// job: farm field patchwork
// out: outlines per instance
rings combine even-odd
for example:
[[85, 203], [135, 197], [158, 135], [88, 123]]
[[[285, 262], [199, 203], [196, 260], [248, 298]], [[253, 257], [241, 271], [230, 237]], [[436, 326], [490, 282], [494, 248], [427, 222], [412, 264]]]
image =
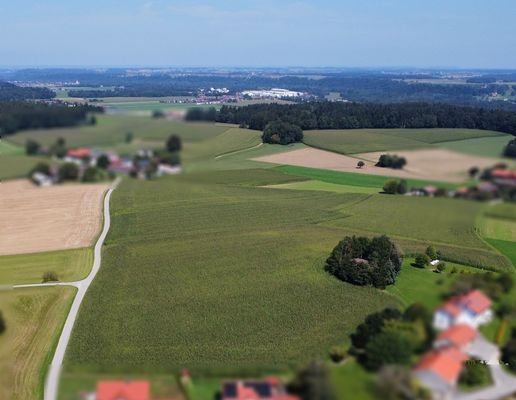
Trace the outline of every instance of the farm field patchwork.
[[47, 368], [51, 360], [56, 343], [75, 292], [75, 288], [63, 287], [54, 287], [50, 288], [35, 288], [10, 291], [0, 291], [0, 299], [1, 309], [7, 324], [7, 330], [0, 338], [0, 398], [14, 400], [41, 399], [43, 395], [43, 384]]
[[92, 266], [92, 250], [88, 248], [60, 251], [0, 256], [0, 285], [9, 284], [19, 284], [40, 283], [44, 273], [50, 271], [56, 273], [61, 282], [81, 280], [87, 276]]
[[108, 184], [74, 184], [42, 188], [35, 186], [27, 180], [16, 180], [0, 184], [0, 218], [2, 222], [0, 229], [0, 255], [4, 255], [88, 247], [95, 238], [99, 230], [102, 216], [102, 203], [104, 192], [108, 189]]
[[499, 135], [499, 136], [476, 138], [468, 139], [464, 140], [450, 141], [439, 143], [439, 146], [454, 151], [474, 155], [497, 158], [501, 157], [503, 150], [512, 137], [511, 135]]

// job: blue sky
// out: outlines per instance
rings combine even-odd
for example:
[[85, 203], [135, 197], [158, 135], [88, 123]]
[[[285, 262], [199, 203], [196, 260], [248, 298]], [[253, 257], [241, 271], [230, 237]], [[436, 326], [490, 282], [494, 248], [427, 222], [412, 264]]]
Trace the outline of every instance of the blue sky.
[[0, 0], [0, 65], [27, 66], [82, 66], [324, 66], [367, 67], [386, 66], [516, 68], [516, 0], [221, 0], [11, 0]]

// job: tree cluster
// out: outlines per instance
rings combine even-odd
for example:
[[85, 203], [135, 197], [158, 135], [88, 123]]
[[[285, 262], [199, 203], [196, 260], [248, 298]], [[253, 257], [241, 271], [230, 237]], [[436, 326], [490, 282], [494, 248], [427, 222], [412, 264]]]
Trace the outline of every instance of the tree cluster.
[[187, 121], [215, 121], [217, 117], [217, 110], [213, 107], [207, 108], [195, 107], [189, 109], [186, 114], [185, 119]]
[[87, 120], [88, 113], [101, 111], [100, 109], [86, 105], [74, 104], [75, 105], [57, 104], [31, 103], [24, 102], [0, 102], [0, 134], [12, 134], [21, 130], [58, 127], [71, 126], [75, 126], [87, 121], [90, 123], [95, 122], [91, 118]]
[[364, 322], [358, 326], [355, 332], [351, 335], [352, 347], [350, 351], [357, 356], [357, 360], [365, 367], [370, 370], [376, 371], [387, 365], [408, 365], [414, 353], [420, 353], [425, 351], [430, 347], [434, 336], [431, 313], [422, 304], [412, 304], [403, 314], [397, 309], [388, 308], [376, 313], [367, 316]]
[[395, 244], [386, 236], [381, 236], [371, 239], [364, 237], [348, 236], [338, 243], [326, 261], [325, 270], [340, 280], [357, 285], [371, 285], [378, 288], [383, 288], [394, 283], [401, 269], [402, 259], [402, 254]]
[[262, 134], [262, 139], [263, 143], [278, 144], [285, 145], [293, 143], [302, 141], [303, 137], [303, 133], [300, 127], [286, 122], [278, 121], [274, 121], [267, 124]]
[[481, 290], [494, 300], [498, 300], [505, 294], [509, 293], [512, 289], [514, 285], [514, 279], [511, 273], [506, 272], [498, 274], [495, 274], [491, 272], [487, 272], [483, 273], [461, 273], [453, 283], [450, 290], [450, 295], [454, 295], [466, 293], [474, 289], [478, 289]]
[[249, 105], [244, 107], [228, 106], [223, 106], [214, 119], [219, 122], [233, 123], [256, 130], [263, 130], [269, 122], [280, 120], [297, 125], [303, 130], [324, 129], [392, 128], [461, 128], [491, 130], [509, 133], [516, 136], [516, 112], [456, 106], [444, 104], [422, 103], [403, 103], [395, 104], [311, 102], [291, 105], [282, 105], [274, 103]]
[[512, 371], [516, 372], [516, 329], [513, 329], [511, 333], [511, 339], [507, 343], [502, 349], [502, 355], [501, 359], [506, 365]]
[[382, 154], [379, 159], [377, 163], [375, 165], [378, 167], [387, 168], [398, 169], [402, 169], [407, 163], [406, 159], [404, 157], [400, 157], [396, 155], [384, 154]]
[[383, 187], [383, 189], [384, 193], [389, 194], [406, 194], [408, 191], [408, 184], [406, 180], [402, 179], [392, 179], [387, 181], [386, 181]]
[[505, 146], [503, 154], [505, 157], [514, 158], [516, 158], [516, 139], [513, 139]]

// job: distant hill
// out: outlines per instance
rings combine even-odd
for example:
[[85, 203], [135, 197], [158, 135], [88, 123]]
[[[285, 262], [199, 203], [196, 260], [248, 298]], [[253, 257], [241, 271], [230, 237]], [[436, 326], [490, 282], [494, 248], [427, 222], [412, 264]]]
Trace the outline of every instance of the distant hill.
[[55, 93], [47, 88], [21, 87], [15, 85], [7, 82], [0, 81], [0, 101], [17, 101], [33, 99], [50, 99], [55, 97]]

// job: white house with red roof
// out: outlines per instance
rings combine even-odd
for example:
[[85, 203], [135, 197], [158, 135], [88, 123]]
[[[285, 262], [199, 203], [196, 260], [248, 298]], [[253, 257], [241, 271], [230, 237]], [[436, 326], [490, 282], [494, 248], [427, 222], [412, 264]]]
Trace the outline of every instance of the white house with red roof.
[[273, 377], [262, 380], [252, 381], [251, 380], [245, 381], [240, 380], [236, 381], [228, 381], [223, 383], [221, 397], [222, 400], [300, 400], [299, 397], [289, 394], [286, 392], [282, 383], [278, 378]]
[[150, 384], [148, 381], [138, 380], [136, 381], [98, 381], [96, 387], [96, 400], [150, 400]]
[[459, 295], [453, 297], [439, 307], [434, 314], [433, 324], [436, 329], [442, 331], [459, 324], [466, 324], [476, 329], [481, 325], [485, 324], [491, 321], [493, 317], [493, 313], [491, 309], [492, 302], [481, 290], [472, 290], [472, 291]]
[[463, 351], [467, 351], [469, 347], [478, 336], [479, 334], [477, 330], [467, 324], [457, 324], [440, 333], [434, 342], [434, 346], [437, 348], [448, 347], [455, 347]]

